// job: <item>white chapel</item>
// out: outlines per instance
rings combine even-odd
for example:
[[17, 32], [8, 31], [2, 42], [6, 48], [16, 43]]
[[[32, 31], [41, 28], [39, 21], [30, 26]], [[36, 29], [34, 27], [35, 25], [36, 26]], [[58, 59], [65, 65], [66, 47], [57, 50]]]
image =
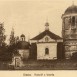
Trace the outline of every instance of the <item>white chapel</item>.
[[[47, 21], [45, 24], [45, 30], [41, 33], [30, 40], [32, 46], [32, 44], [35, 44], [36, 46], [35, 54], [36, 53], [35, 55], [34, 54], [34, 48], [32, 52], [33, 52], [33, 56], [34, 56], [37, 55], [36, 58], [38, 60], [54, 60], [60, 58], [62, 58], [62, 53], [63, 55], [62, 48], [63, 39], [59, 36], [53, 33], [49, 30], [49, 24]], [[60, 49], [60, 47], [61, 47], [61, 48]]]

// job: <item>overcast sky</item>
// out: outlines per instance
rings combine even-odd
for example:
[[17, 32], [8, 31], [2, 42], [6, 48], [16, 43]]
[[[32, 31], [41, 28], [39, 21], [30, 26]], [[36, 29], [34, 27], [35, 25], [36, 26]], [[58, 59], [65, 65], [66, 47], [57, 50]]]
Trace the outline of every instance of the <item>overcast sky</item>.
[[73, 3], [73, 1], [74, 1], [74, 4], [77, 5], [77, 1], [75, 0], [26, 0], [24, 1], [15, 0], [11, 1], [13, 0], [8, 1], [2, 0], [4, 1], [0, 1], [0, 22], [4, 22], [4, 27], [6, 31], [5, 33], [7, 36], [7, 37], [9, 36], [12, 29], [12, 27], [13, 27], [15, 31], [15, 35], [17, 36], [18, 34], [18, 36], [22, 34], [25, 34], [26, 38], [30, 37], [31, 38], [35, 36], [41, 32], [45, 30], [45, 26], [44, 26], [47, 21], [48, 21], [50, 26], [49, 27], [51, 28], [49, 28], [51, 32], [53, 32], [58, 35], [61, 36], [62, 26], [62, 21], [61, 17], [64, 12], [67, 8], [68, 7], [72, 5]]

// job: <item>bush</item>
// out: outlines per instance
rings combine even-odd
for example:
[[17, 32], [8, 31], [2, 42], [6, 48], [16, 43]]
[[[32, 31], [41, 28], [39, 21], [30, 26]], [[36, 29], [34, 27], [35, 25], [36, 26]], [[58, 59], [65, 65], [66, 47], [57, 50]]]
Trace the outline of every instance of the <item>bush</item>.
[[71, 59], [73, 60], [77, 60], [77, 52], [75, 52], [74, 54], [73, 52]]

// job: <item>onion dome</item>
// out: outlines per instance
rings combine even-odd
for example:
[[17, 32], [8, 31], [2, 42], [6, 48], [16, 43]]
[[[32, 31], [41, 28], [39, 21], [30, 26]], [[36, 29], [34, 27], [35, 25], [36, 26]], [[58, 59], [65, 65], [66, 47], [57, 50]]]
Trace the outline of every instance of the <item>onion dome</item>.
[[25, 37], [25, 35], [23, 34], [19, 37]]

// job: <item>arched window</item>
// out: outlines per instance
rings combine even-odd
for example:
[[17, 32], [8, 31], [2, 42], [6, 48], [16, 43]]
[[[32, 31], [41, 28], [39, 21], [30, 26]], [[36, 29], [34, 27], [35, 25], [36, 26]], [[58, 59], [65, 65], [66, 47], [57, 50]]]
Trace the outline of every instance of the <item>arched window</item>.
[[49, 41], [48, 37], [46, 37], [45, 40], [47, 43]]
[[73, 16], [72, 19], [72, 26], [75, 26], [75, 16]]
[[45, 48], [45, 55], [49, 55], [49, 49], [47, 48]]
[[25, 37], [21, 37], [21, 41], [25, 41]]

